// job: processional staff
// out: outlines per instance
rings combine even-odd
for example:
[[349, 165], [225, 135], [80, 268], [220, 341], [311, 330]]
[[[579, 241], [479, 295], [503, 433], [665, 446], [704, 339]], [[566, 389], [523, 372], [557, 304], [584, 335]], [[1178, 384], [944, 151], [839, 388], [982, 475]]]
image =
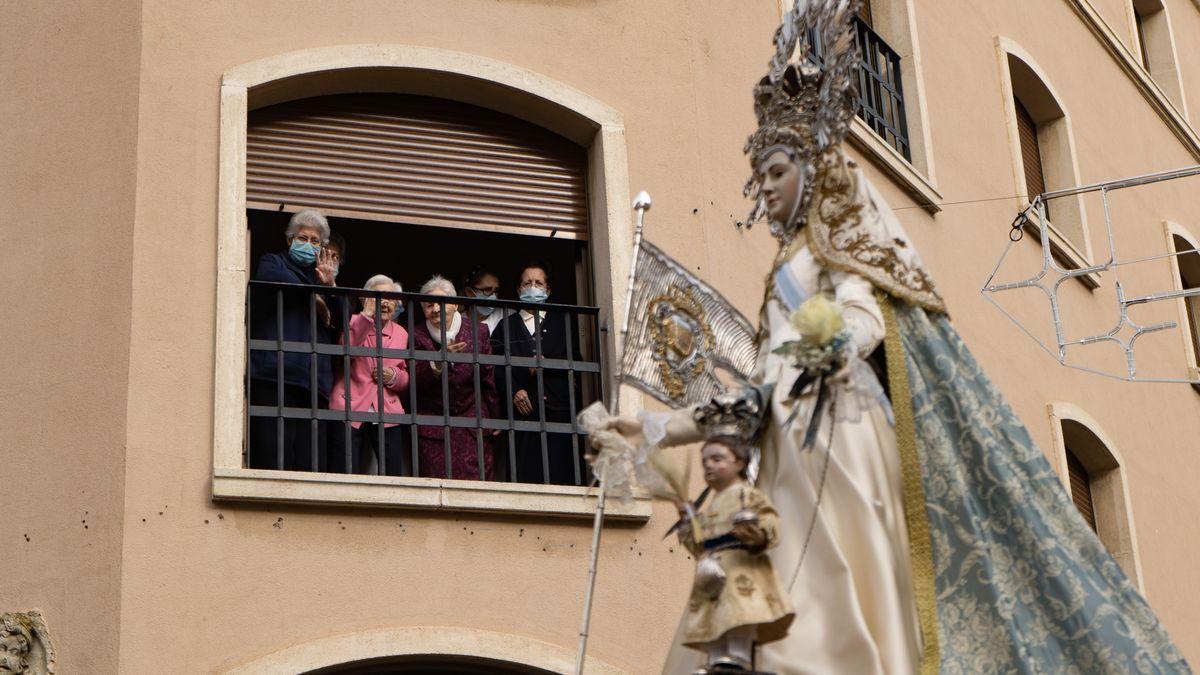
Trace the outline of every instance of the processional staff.
[[[590, 553], [590, 560], [582, 623], [579, 635], [579, 646], [575, 670], [576, 675], [583, 675], [591, 609], [595, 585], [599, 549], [606, 498], [606, 486], [601, 476], [599, 482], [599, 492], [593, 527], [593, 536]], [[637, 213], [623, 315], [620, 332], [620, 348], [624, 350], [628, 336], [638, 257], [642, 241], [645, 213], [653, 204], [647, 191], [641, 191], [635, 197], [632, 207]], [[610, 405], [610, 414], [614, 416], [618, 415], [620, 406], [620, 392], [624, 377], [624, 368], [618, 365], [616, 380]], [[616, 363], [621, 364], [621, 360], [617, 358]]]

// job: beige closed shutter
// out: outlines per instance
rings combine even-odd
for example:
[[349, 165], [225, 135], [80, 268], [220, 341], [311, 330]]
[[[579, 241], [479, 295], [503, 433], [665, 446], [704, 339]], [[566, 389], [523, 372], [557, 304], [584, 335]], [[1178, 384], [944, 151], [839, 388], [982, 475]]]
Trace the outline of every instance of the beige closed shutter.
[[310, 207], [337, 216], [438, 226], [483, 229], [583, 239], [587, 238], [586, 152], [581, 147], [545, 129], [498, 112], [443, 99], [395, 94], [352, 94], [301, 99], [250, 111], [247, 132], [247, 207], [291, 212]]
[[1072, 499], [1075, 505], [1093, 531], [1097, 529], [1089, 477], [1087, 470], [1074, 454], [1068, 449], [1066, 453], [1068, 469], [1068, 475]]

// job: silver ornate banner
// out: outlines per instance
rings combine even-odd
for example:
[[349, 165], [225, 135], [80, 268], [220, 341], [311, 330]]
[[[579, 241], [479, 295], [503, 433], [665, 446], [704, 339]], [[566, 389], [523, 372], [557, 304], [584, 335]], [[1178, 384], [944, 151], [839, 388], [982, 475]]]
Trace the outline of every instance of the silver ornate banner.
[[650, 243], [643, 240], [637, 254], [629, 333], [624, 349], [622, 366], [626, 380], [661, 401], [675, 408], [709, 400], [726, 389], [716, 372], [723, 369], [738, 381], [748, 380], [757, 356], [754, 329], [748, 320], [714, 289]]

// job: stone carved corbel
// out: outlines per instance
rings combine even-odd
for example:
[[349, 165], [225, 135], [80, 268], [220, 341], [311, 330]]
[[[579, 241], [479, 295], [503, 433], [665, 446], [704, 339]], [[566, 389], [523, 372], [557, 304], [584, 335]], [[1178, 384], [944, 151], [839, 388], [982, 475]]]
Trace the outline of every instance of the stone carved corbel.
[[0, 613], [0, 675], [43, 675], [55, 673], [55, 653], [44, 617], [41, 611], [35, 609], [24, 612]]

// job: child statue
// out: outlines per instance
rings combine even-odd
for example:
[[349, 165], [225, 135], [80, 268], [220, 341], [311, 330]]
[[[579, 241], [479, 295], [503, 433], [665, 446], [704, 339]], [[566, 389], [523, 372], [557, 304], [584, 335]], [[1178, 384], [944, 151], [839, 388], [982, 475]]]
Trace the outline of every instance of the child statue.
[[706, 665], [696, 673], [742, 672], [752, 668], [754, 646], [783, 638], [794, 617], [787, 591], [783, 589], [766, 552], [778, 542], [778, 514], [764, 494], [746, 481], [746, 469], [749, 462], [751, 427], [757, 428], [757, 414], [723, 405], [736, 399], [719, 396], [697, 411], [696, 418], [708, 433], [701, 454], [704, 477], [711, 497], [703, 510], [695, 514], [690, 504], [680, 503], [680, 541], [697, 559], [696, 576], [682, 628], [683, 646], [707, 653]]

